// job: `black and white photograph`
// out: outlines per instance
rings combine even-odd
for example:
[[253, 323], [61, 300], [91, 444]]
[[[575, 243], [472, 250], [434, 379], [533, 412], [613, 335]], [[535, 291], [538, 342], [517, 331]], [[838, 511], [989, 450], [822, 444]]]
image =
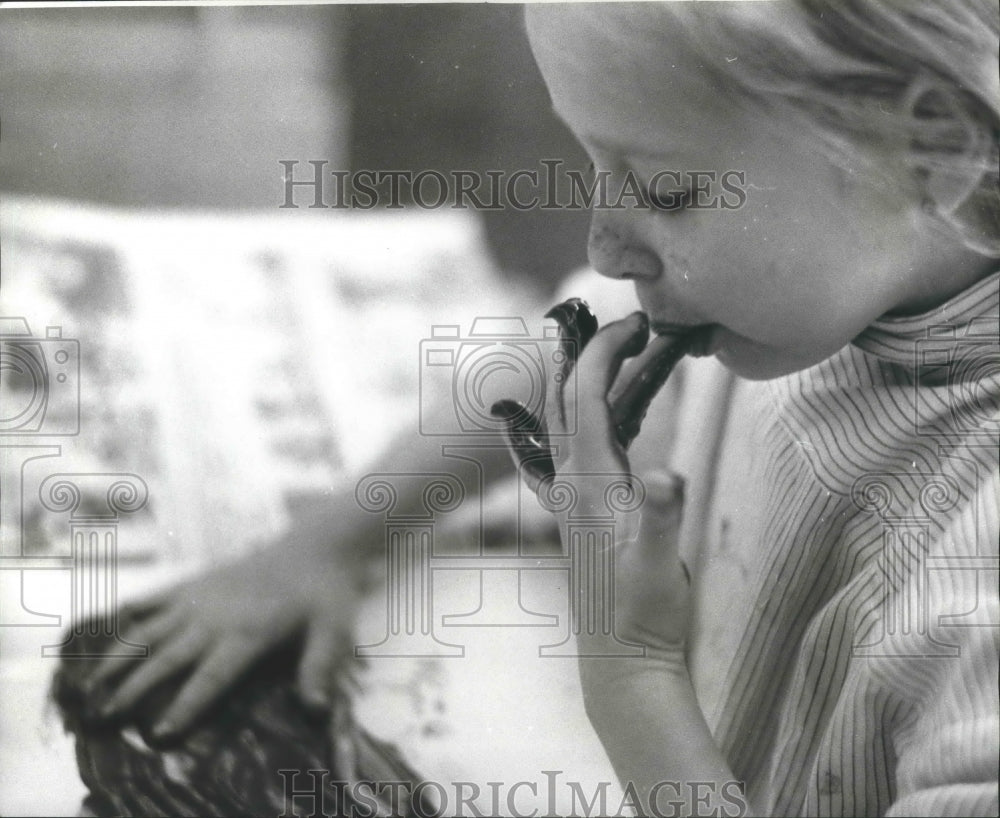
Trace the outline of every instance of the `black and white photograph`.
[[644, 0], [640, 2], [0, 2], [0, 816], [476, 817], [1000, 816], [1000, 4], [995, 0]]

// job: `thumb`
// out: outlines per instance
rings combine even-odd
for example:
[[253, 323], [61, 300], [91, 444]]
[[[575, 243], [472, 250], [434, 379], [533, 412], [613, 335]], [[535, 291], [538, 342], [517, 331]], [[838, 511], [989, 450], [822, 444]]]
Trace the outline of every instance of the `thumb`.
[[657, 572], [661, 570], [671, 574], [679, 568], [686, 577], [688, 573], [680, 558], [679, 545], [684, 499], [684, 479], [678, 475], [664, 470], [656, 470], [643, 475], [642, 479], [646, 493], [640, 512], [637, 541], [635, 545], [636, 557], [640, 563]]

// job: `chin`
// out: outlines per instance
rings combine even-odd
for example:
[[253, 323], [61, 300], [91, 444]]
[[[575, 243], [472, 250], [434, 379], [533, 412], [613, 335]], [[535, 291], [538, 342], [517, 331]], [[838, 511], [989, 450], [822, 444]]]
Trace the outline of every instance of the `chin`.
[[743, 340], [742, 343], [720, 344], [712, 352], [723, 366], [743, 378], [756, 381], [773, 379], [809, 368], [825, 359], [828, 355], [815, 355], [799, 354], [771, 349]]

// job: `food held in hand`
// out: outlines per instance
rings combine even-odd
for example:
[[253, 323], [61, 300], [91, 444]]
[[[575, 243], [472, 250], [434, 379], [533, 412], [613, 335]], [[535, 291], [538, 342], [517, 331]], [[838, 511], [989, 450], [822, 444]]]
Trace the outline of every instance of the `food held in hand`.
[[[636, 333], [627, 343], [626, 356], [633, 357], [647, 351], [641, 366], [631, 373], [618, 393], [611, 401], [611, 413], [617, 440], [624, 449], [628, 448], [639, 433], [644, 418], [654, 397], [662, 387], [678, 362], [688, 351], [695, 332], [674, 332], [657, 334], [648, 344], [649, 324], [645, 316]], [[506, 422], [507, 442], [516, 464], [531, 488], [535, 490], [540, 482], [551, 478], [556, 472], [554, 454], [544, 419], [538, 417], [519, 402], [512, 400], [500, 400], [492, 408], [492, 414]], [[572, 298], [553, 307], [545, 316], [558, 322], [560, 330], [560, 349], [562, 356], [555, 393], [548, 398], [556, 401], [560, 422], [565, 423], [565, 408], [562, 391], [580, 355], [598, 330], [597, 318], [586, 302], [578, 298]]]

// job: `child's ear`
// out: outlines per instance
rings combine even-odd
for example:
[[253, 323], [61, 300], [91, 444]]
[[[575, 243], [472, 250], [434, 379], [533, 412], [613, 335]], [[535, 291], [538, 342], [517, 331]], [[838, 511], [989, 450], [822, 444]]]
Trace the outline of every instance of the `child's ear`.
[[924, 210], [957, 231], [968, 248], [987, 256], [1000, 256], [1000, 153], [997, 148], [1000, 131], [996, 113], [983, 102], [953, 86], [920, 78], [911, 87], [902, 108], [913, 122], [912, 159], [924, 199]]

